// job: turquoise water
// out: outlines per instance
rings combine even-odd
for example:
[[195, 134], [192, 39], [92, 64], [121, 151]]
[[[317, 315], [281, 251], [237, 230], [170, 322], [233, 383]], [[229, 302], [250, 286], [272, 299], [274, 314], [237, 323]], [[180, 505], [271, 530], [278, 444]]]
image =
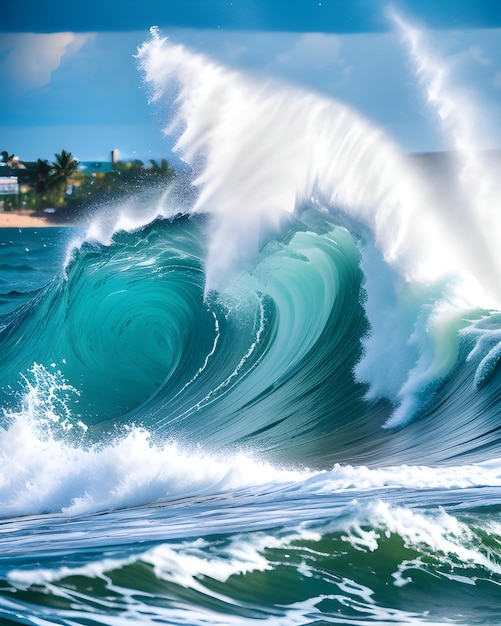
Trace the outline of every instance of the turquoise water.
[[[464, 360], [472, 340], [465, 334], [450, 375], [435, 388], [426, 409], [403, 428], [383, 428], [393, 408], [389, 401], [366, 399], [367, 387], [352, 376], [368, 327], [359, 252], [347, 231], [336, 227], [321, 235], [298, 227], [223, 299], [205, 299], [202, 263], [203, 220], [159, 219], [139, 230], [118, 232], [108, 244], [84, 243], [63, 260], [77, 230], [63, 229], [1, 231], [6, 277], [9, 257], [20, 295], [7, 295], [2, 318], [2, 454], [1, 623], [48, 624], [250, 624], [257, 620], [275, 624], [446, 624], [497, 624], [501, 583], [499, 421], [499, 376], [496, 369], [478, 390], [471, 383], [474, 367]], [[28, 249], [32, 255], [20, 280], [19, 260]]]
[[501, 589], [501, 375], [500, 252], [497, 243], [499, 186], [490, 163], [478, 154], [482, 178], [467, 179], [453, 166], [446, 185], [425, 162], [410, 159], [354, 112], [339, 104], [280, 85], [260, 85], [154, 35], [138, 55], [154, 99], [169, 97], [173, 81], [179, 92], [174, 107], [180, 157], [190, 166], [190, 177], [152, 195], [98, 210], [80, 228], [0, 230], [0, 557], [0, 619], [3, 624], [68, 624], [276, 625], [499, 624]]

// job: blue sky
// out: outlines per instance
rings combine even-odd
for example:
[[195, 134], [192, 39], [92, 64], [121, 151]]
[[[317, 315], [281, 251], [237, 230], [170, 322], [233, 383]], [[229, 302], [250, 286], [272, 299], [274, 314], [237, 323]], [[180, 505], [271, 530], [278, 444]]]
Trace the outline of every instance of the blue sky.
[[[445, 149], [447, 145], [402, 41], [388, 16], [388, 3], [376, 0], [172, 0], [135, 2], [108, 0], [72, 6], [51, 0], [42, 3], [29, 0], [3, 6], [0, 39], [0, 74], [3, 86], [0, 102], [0, 148], [19, 155], [21, 159], [51, 158], [63, 148], [71, 151], [81, 160], [108, 160], [111, 149], [118, 148], [123, 158], [171, 158], [171, 143], [161, 134], [164, 116], [149, 103], [134, 56], [141, 43], [149, 38], [149, 26], [158, 25], [162, 34], [240, 70], [291, 82], [344, 102], [381, 127], [407, 150], [422, 151]], [[474, 103], [482, 124], [480, 144], [501, 149], [501, 2], [491, 0], [397, 0], [391, 5], [424, 31], [428, 43], [437, 57], [448, 67], [454, 84]]]

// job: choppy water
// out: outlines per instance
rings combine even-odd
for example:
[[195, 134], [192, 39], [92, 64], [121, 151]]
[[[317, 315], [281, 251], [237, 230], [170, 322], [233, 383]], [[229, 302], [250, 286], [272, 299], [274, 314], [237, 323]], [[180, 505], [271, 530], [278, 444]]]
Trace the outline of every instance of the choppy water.
[[[193, 177], [154, 197], [138, 198], [95, 215], [84, 228], [0, 231], [0, 363], [1, 367], [0, 492], [0, 618], [4, 624], [359, 624], [500, 624], [501, 596], [501, 348], [499, 210], [500, 191], [493, 164], [477, 151], [451, 165], [447, 181], [431, 179], [430, 162], [409, 158], [367, 122], [341, 104], [272, 83], [260, 85], [154, 35], [138, 55], [154, 100], [170, 97], [173, 83], [177, 90], [175, 126], [180, 156], [192, 167]], [[460, 112], [448, 122], [461, 131]], [[478, 166], [473, 181], [460, 173]], [[423, 68], [433, 75], [433, 62]]]

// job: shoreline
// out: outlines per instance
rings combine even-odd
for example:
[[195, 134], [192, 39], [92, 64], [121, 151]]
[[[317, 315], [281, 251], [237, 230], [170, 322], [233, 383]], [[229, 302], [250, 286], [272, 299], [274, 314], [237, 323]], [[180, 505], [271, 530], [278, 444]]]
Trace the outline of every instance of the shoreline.
[[35, 228], [58, 227], [66, 227], [71, 226], [74, 224], [66, 223], [57, 223], [53, 222], [48, 218], [36, 216], [31, 213], [7, 212], [0, 211], [0, 228]]

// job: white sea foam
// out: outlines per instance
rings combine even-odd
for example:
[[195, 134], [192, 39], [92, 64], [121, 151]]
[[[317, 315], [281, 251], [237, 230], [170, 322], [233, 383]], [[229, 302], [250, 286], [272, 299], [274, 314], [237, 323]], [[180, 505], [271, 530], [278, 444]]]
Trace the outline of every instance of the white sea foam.
[[[414, 550], [421, 555], [411, 560], [405, 559], [395, 564], [396, 568], [392, 575], [396, 588], [412, 583], [412, 573], [418, 570], [426, 570], [425, 560], [436, 559], [440, 561], [438, 576], [452, 577], [466, 584], [476, 584], [471, 578], [461, 579], [461, 570], [475, 565], [488, 572], [501, 573], [495, 552], [486, 548], [481, 541], [481, 532], [497, 533], [500, 525], [486, 526], [478, 534], [464, 522], [440, 509], [425, 512], [402, 506], [398, 506], [379, 500], [361, 506], [355, 501], [346, 508], [341, 516], [331, 515], [328, 519], [316, 520], [314, 516], [279, 532], [257, 531], [231, 534], [220, 541], [208, 541], [202, 537], [166, 543], [119, 558], [100, 558], [83, 564], [32, 568], [12, 568], [7, 575], [10, 584], [22, 589], [35, 585], [47, 586], [73, 576], [103, 579], [110, 592], [127, 595], [126, 589], [112, 582], [112, 572], [140, 562], [150, 564], [157, 579], [224, 600], [229, 598], [219, 594], [207, 584], [207, 579], [226, 583], [230, 577], [273, 570], [283, 557], [276, 555], [270, 560], [270, 551], [279, 550], [291, 568], [295, 561], [287, 561], [290, 553], [303, 553], [306, 558], [294, 565], [302, 576], [310, 577], [322, 568], [322, 555], [336, 559], [337, 551], [324, 553], [325, 544], [314, 545], [321, 541], [340, 541], [357, 551], [376, 552], [391, 535], [398, 535], [406, 548]], [[334, 577], [331, 582], [349, 594], [371, 603], [372, 590], [351, 580]], [[344, 558], [346, 548], [342, 545], [340, 553]]]
[[213, 543], [201, 538], [175, 543], [161, 544], [132, 556], [119, 559], [107, 558], [74, 567], [67, 566], [50, 568], [22, 569], [12, 569], [9, 573], [9, 581], [17, 587], [25, 588], [35, 584], [45, 584], [54, 582], [70, 576], [104, 577], [107, 573], [141, 561], [151, 565], [157, 578], [188, 588], [204, 591], [204, 585], [196, 579], [203, 576], [225, 583], [231, 576], [272, 569], [272, 565], [264, 555], [266, 550], [290, 546], [291, 542], [299, 540], [320, 541], [321, 535], [306, 528], [300, 528], [283, 534], [279, 537], [265, 532], [257, 532], [250, 534], [235, 534], [227, 541]]
[[[226, 288], [242, 270], [252, 268], [261, 245], [311, 197], [316, 197], [329, 210], [335, 207], [351, 219], [356, 233], [361, 223], [368, 228], [384, 263], [391, 267], [383, 316], [379, 305], [380, 275], [373, 280], [369, 256], [363, 256], [362, 264], [367, 276], [367, 310], [373, 333], [365, 342], [365, 360], [357, 370], [360, 380], [372, 383], [371, 396], [387, 395], [398, 407], [387, 425], [396, 427], [411, 419], [419, 404], [418, 393], [428, 384], [447, 375], [457, 353], [456, 334], [465, 311], [474, 307], [495, 308], [501, 301], [498, 278], [501, 268], [501, 254], [497, 239], [499, 215], [493, 210], [501, 194], [492, 172], [467, 140], [473, 132], [468, 124], [470, 103], [455, 103], [440, 65], [420, 47], [420, 34], [395, 18], [411, 43], [411, 50], [431, 99], [456, 140], [455, 146], [464, 157], [471, 175], [457, 174], [461, 192], [452, 197], [437, 198], [413, 163], [380, 130], [341, 103], [291, 87], [232, 71], [163, 38], [154, 30], [152, 39], [140, 48], [138, 56], [154, 101], [169, 100], [174, 110], [174, 120], [164, 131], [177, 134], [176, 151], [194, 169], [198, 197], [192, 210], [209, 214], [212, 220], [206, 270], [206, 290]], [[381, 380], [381, 359], [398, 364], [396, 376]], [[389, 319], [394, 326], [388, 336]]]
[[[250, 489], [255, 495], [280, 492], [286, 497], [313, 496], [341, 493], [367, 493], [374, 490], [410, 489], [416, 492], [432, 488], [445, 490], [484, 486], [501, 487], [501, 460], [451, 467], [404, 466], [374, 469], [361, 466], [337, 465], [330, 471], [289, 470], [276, 468], [243, 454], [213, 455], [200, 448], [184, 449], [174, 442], [157, 444], [146, 430], [132, 427], [122, 436], [103, 444], [85, 444], [72, 433], [80, 428], [77, 422], [72, 430], [67, 425], [74, 423], [64, 401], [69, 386], [60, 376], [37, 368], [39, 387], [29, 383], [17, 411], [11, 410], [8, 415], [9, 425], [0, 431], [0, 450], [4, 451], [0, 457], [0, 507], [4, 515], [26, 515], [44, 512], [62, 512], [69, 516], [142, 505], [162, 500], [240, 492]], [[61, 429], [50, 426], [59, 423], [59, 416], [66, 426]]]
[[[489, 558], [489, 554], [483, 549], [470, 527], [453, 516], [440, 509], [434, 512], [421, 513], [405, 507], [392, 506], [380, 501], [369, 508], [368, 517], [372, 526], [382, 528], [384, 533], [394, 533], [403, 538], [406, 546], [418, 548], [426, 553], [450, 555], [457, 557], [463, 565], [474, 564], [481, 566], [492, 572], [501, 573], [501, 567], [495, 558]], [[373, 538], [368, 543], [361, 535], [358, 539], [359, 546], [363, 544], [370, 550], [374, 549]], [[352, 535], [349, 542], [356, 542]]]
[[0, 433], [2, 449], [10, 451], [9, 460], [4, 456], [0, 459], [1, 467], [0, 501], [3, 514], [11, 516], [61, 511], [69, 516], [142, 505], [161, 500], [217, 494], [268, 484], [277, 476], [295, 478], [298, 473], [284, 473], [240, 455], [221, 459], [199, 452], [182, 451], [175, 443], [158, 446], [153, 445], [149, 432], [132, 428], [128, 435], [107, 445], [83, 447], [50, 436], [42, 438], [29, 424], [20, 419], [5, 432]]
[[275, 480], [297, 480], [301, 472], [280, 471], [267, 464], [257, 462], [242, 454], [218, 457], [207, 454], [201, 449], [183, 450], [175, 443], [155, 445], [150, 433], [140, 428], [130, 428], [127, 433], [105, 444], [85, 445], [78, 436], [65, 437], [72, 427], [81, 428], [78, 421], [72, 418], [66, 402], [70, 388], [62, 376], [35, 365], [36, 383], [26, 381], [26, 388], [17, 408], [3, 411], [9, 425], [0, 432], [0, 507], [4, 515], [22, 515], [61, 511], [69, 515], [74, 515], [146, 504], [161, 499], [223, 493], [252, 486], [269, 484]]
[[[205, 57], [162, 39], [155, 30], [152, 40], [140, 47], [139, 58], [155, 102], [178, 89], [174, 122], [165, 129], [168, 133], [180, 128], [176, 151], [196, 170], [199, 195], [193, 210], [210, 213], [214, 219], [207, 273], [208, 288], [223, 286], [228, 273], [253, 259], [267, 231], [277, 231], [282, 220], [293, 214], [302, 200], [316, 193], [370, 227], [386, 261], [396, 264], [398, 271], [406, 277], [429, 283], [440, 277], [459, 274], [472, 275], [491, 296], [500, 296], [498, 284], [489, 286], [485, 281], [485, 264], [477, 271], [478, 241], [488, 248], [491, 270], [499, 259], [498, 247], [484, 220], [486, 208], [478, 215], [469, 214], [469, 223], [463, 228], [450, 208], [436, 204], [422, 179], [406, 157], [380, 130], [341, 103], [279, 84], [254, 78], [225, 69]], [[477, 211], [478, 197], [472, 187], [467, 192]], [[460, 114], [455, 115], [463, 122], [467, 115]], [[418, 55], [417, 46], [413, 46], [413, 55]]]

